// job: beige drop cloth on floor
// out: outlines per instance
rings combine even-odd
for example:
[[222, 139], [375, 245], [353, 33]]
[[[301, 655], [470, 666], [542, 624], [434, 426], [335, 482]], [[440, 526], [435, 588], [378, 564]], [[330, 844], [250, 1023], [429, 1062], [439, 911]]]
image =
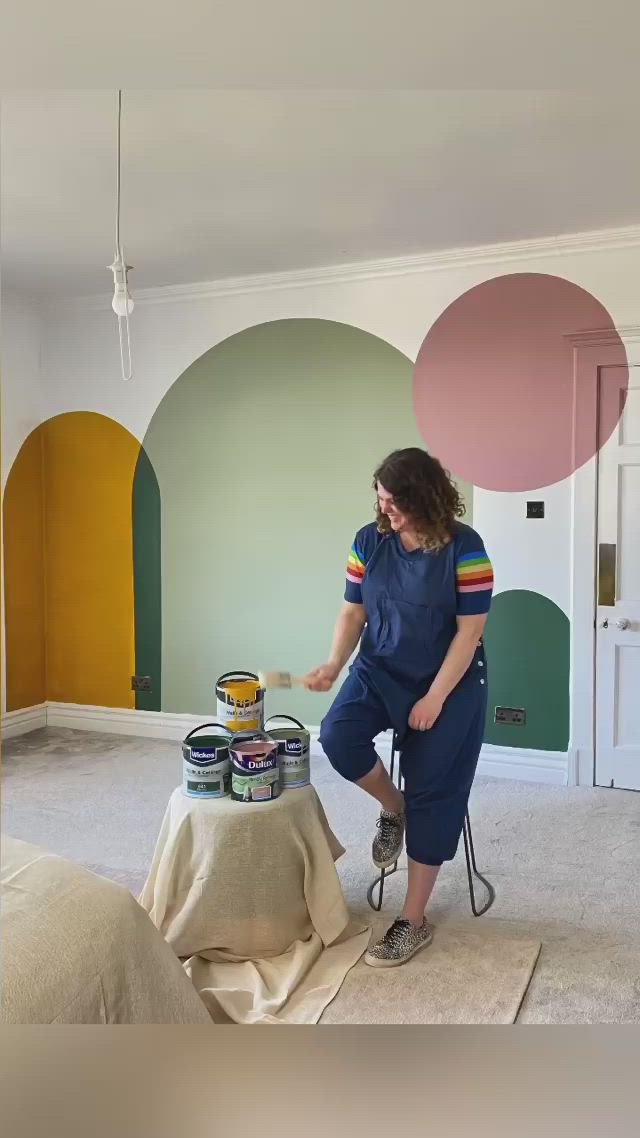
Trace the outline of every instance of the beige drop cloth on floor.
[[173, 953], [129, 891], [77, 865], [17, 839], [2, 838], [2, 993], [0, 1022], [16, 1024], [176, 1024], [211, 1023], [208, 1013]]
[[370, 935], [369, 927], [350, 919], [334, 863], [345, 851], [331, 831], [318, 795], [312, 786], [287, 791], [273, 802], [243, 803], [229, 799], [188, 799], [178, 787], [171, 796], [160, 832], [149, 877], [139, 900], [180, 958], [216, 1023], [316, 1023], [365, 949]]

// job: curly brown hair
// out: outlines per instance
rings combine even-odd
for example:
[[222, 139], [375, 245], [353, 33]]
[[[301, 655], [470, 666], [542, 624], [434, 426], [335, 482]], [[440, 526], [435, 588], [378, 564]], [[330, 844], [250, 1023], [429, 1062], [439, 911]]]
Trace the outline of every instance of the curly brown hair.
[[[379, 465], [374, 474], [373, 487], [377, 490], [379, 483], [392, 495], [397, 506], [410, 520], [424, 549], [440, 549], [452, 539], [455, 519], [463, 516], [465, 512], [464, 502], [457, 488], [439, 461], [420, 448], [412, 447], [394, 451]], [[386, 534], [392, 532], [389, 521], [376, 502], [376, 519], [379, 532]]]

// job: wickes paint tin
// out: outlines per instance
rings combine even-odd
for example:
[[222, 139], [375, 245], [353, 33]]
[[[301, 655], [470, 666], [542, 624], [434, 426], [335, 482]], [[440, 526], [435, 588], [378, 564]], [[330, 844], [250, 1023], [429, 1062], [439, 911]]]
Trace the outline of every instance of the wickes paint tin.
[[[202, 798], [219, 798], [229, 795], [231, 790], [231, 770], [229, 752], [230, 735], [220, 723], [213, 722], [201, 725], [190, 732], [185, 738], [182, 745], [183, 759], [183, 793], [187, 796]], [[199, 734], [210, 728], [218, 729], [215, 733]]]
[[[280, 784], [282, 790], [298, 788], [310, 784], [310, 734], [297, 719], [287, 715], [275, 715], [270, 718], [267, 724], [270, 737], [278, 742], [278, 758], [280, 774]], [[269, 726], [274, 720], [287, 721], [294, 726]]]

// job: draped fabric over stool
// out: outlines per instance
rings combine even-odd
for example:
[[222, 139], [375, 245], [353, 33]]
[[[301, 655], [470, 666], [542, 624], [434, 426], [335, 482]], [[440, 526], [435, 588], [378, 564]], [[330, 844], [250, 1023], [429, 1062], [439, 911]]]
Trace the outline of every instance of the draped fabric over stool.
[[152, 865], [140, 901], [182, 961], [215, 1022], [258, 1023], [315, 1023], [339, 989], [345, 977], [367, 947], [370, 929], [350, 919], [334, 863], [345, 851], [332, 832], [315, 789], [311, 786], [288, 791], [275, 801], [243, 804], [227, 798], [204, 800], [187, 799], [178, 788], [170, 799], [157, 843]]

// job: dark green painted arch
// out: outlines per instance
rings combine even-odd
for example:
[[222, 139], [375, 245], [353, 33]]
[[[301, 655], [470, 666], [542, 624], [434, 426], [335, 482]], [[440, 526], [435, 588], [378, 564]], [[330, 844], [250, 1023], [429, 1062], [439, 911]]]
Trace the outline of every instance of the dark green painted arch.
[[[485, 633], [489, 680], [489, 704], [484, 742], [507, 747], [560, 751], [567, 750], [569, 743], [570, 717], [570, 623], [565, 613], [547, 597], [530, 590], [512, 590], [501, 593], [494, 597]], [[494, 723], [495, 706], [525, 707], [527, 715], [526, 725], [522, 727]]]
[[134, 475], [132, 501], [133, 565], [134, 585], [135, 653], [136, 675], [149, 675], [152, 680], [152, 692], [135, 692], [135, 705], [137, 710], [160, 711], [162, 706], [162, 591], [161, 568], [161, 506], [159, 484], [151, 462], [145, 450], [141, 447]]

